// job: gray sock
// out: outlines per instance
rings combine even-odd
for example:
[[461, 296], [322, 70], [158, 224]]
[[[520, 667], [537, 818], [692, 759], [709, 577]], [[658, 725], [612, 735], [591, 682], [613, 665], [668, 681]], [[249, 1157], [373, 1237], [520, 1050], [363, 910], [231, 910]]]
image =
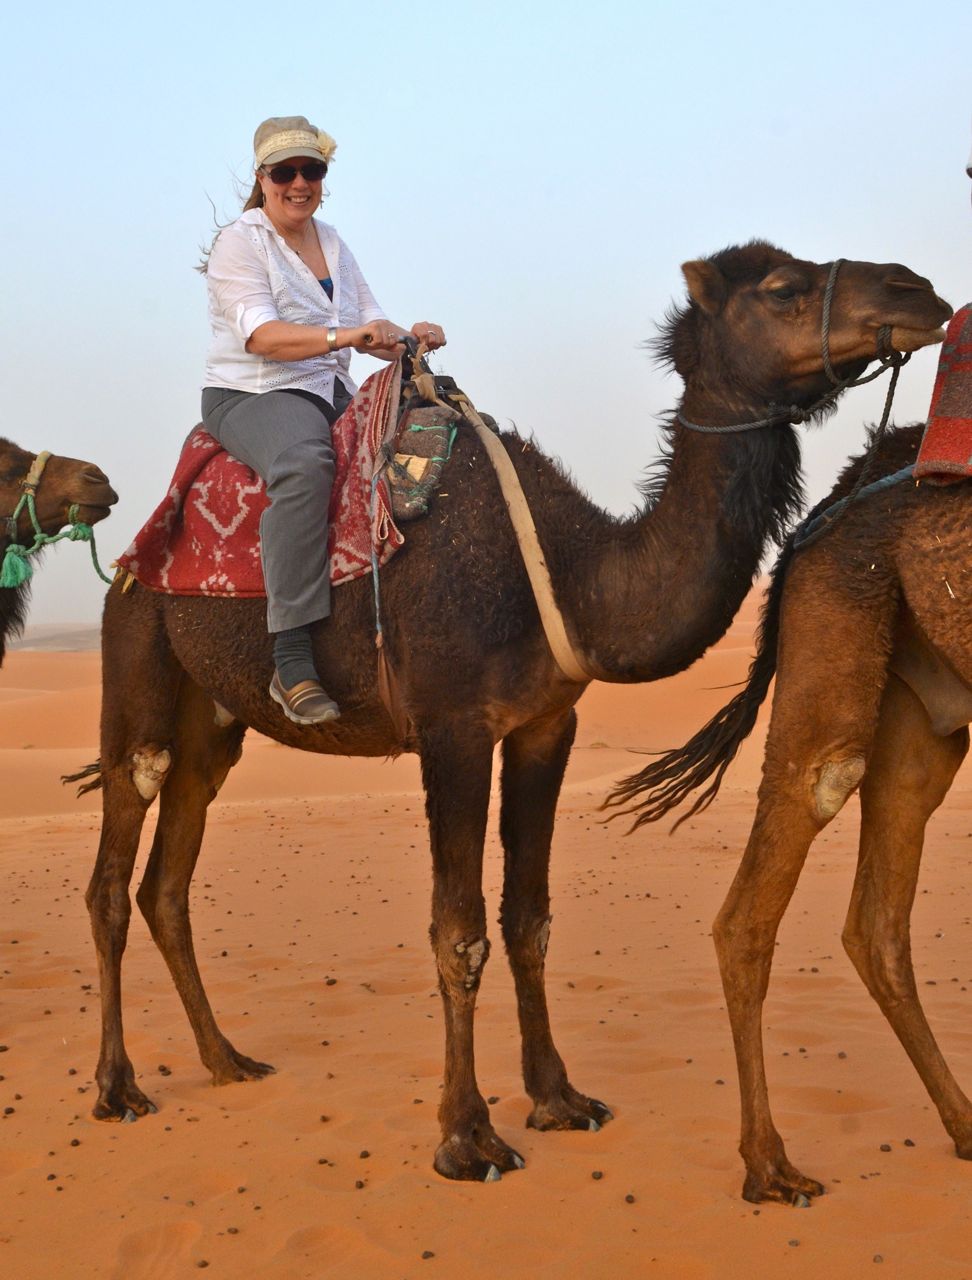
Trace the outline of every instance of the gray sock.
[[273, 633], [273, 656], [280, 683], [288, 690], [304, 680], [317, 680], [318, 676], [313, 659], [310, 629], [309, 625]]

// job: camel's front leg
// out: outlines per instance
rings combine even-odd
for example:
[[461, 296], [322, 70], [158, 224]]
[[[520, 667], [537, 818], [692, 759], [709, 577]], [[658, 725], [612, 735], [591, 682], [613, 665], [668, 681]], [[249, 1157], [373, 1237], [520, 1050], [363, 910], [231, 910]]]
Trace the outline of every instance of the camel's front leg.
[[436, 1170], [448, 1179], [492, 1181], [503, 1172], [524, 1166], [522, 1157], [498, 1138], [490, 1121], [487, 1106], [475, 1079], [473, 1025], [476, 997], [489, 951], [482, 888], [482, 859], [490, 789], [492, 742], [483, 729], [462, 722], [421, 728], [420, 751], [433, 858], [433, 896], [431, 938], [437, 964], [445, 1021], [445, 1078], [439, 1116], [443, 1138], [433, 1160]]
[[770, 1111], [764, 1059], [761, 1019], [779, 924], [795, 888], [810, 845], [821, 824], [813, 821], [804, 804], [787, 794], [767, 794], [765, 781], [753, 829], [741, 864], [713, 930], [731, 1026], [738, 1070], [742, 1117], [740, 1150], [747, 1172], [742, 1196], [755, 1203], [768, 1199], [796, 1204], [823, 1193], [823, 1185], [802, 1175], [789, 1161]]
[[968, 729], [962, 729], [942, 739], [933, 733], [925, 709], [908, 687], [892, 675], [883, 700], [877, 738], [861, 790], [862, 824], [858, 870], [844, 934], [844, 945], [866, 985], [908, 1053], [939, 1112], [959, 1156], [972, 1160], [972, 1104], [955, 1081], [940, 1051], [922, 1009], [912, 965], [910, 945], [910, 920], [927, 820], [943, 800], [968, 749]]
[[779, 666], [756, 817], [745, 855], [713, 929], [731, 1024], [738, 1067], [742, 1114], [741, 1151], [747, 1170], [743, 1194], [749, 1201], [774, 1200], [798, 1205], [823, 1192], [822, 1184], [801, 1174], [788, 1160], [770, 1111], [764, 1062], [761, 1020], [778, 928], [814, 838], [840, 810], [861, 780], [877, 722], [886, 673], [895, 604], [894, 596], [841, 597], [828, 611], [819, 608], [821, 572], [830, 588], [840, 572], [828, 559], [827, 540], [790, 570], [779, 647]]
[[564, 1063], [553, 1042], [546, 1000], [544, 968], [550, 929], [549, 862], [557, 799], [576, 727], [576, 716], [573, 709], [511, 733], [503, 742], [501, 835], [505, 853], [504, 884], [501, 924], [516, 989], [521, 1036], [524, 1084], [535, 1105], [526, 1124], [537, 1129], [597, 1129], [612, 1116], [605, 1104], [579, 1093], [569, 1082]]

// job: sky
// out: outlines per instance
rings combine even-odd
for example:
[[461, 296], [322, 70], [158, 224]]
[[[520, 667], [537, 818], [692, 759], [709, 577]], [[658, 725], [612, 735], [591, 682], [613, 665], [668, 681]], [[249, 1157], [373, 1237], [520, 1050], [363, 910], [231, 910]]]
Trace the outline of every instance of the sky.
[[[267, 115], [303, 114], [339, 141], [321, 214], [348, 241], [381, 304], [397, 322], [439, 321], [450, 339], [437, 361], [480, 407], [560, 457], [595, 501], [620, 514], [635, 508], [639, 478], [659, 450], [658, 418], [678, 401], [680, 381], [655, 367], [644, 348], [669, 304], [685, 297], [679, 263], [758, 236], [816, 262], [840, 257], [902, 262], [928, 276], [953, 306], [972, 299], [972, 233], [966, 165], [972, 115], [972, 5], [945, 0], [927, 8], [900, 0], [822, 0], [803, 5], [553, 0], [301, 6], [173, 0], [159, 6], [55, 3], [19, 6], [5, 17], [1, 128], [7, 190], [0, 211], [6, 287], [0, 293], [0, 432], [23, 445], [96, 461], [122, 496], [113, 516], [96, 530], [103, 563], [120, 554], [166, 490], [183, 439], [195, 423], [208, 335], [204, 281], [193, 269], [216, 224], [236, 217], [252, 174], [252, 133]], [[37, 575], [31, 621], [44, 624], [97, 621], [104, 593], [80, 546], [60, 544]], [[804, 438], [809, 499], [822, 496], [880, 411], [885, 381], [846, 394], [838, 415]], [[894, 413], [899, 422], [925, 418], [938, 354], [926, 350], [903, 371]], [[376, 365], [355, 356], [359, 381]]]

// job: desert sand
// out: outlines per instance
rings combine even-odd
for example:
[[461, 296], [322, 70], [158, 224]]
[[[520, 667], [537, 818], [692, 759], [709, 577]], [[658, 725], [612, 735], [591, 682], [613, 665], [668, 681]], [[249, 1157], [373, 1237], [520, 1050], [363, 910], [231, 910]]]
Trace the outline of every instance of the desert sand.
[[[523, 1128], [529, 1107], [521, 1082], [513, 991], [496, 923], [478, 1007], [477, 1074], [499, 1132], [525, 1155], [527, 1168], [490, 1185], [449, 1184], [431, 1171], [442, 1060], [441, 1016], [428, 937], [430, 869], [417, 763], [314, 758], [254, 737], [214, 806], [192, 894], [198, 956], [218, 1018], [240, 1050], [278, 1067], [266, 1082], [212, 1088], [168, 975], [136, 910], [123, 972], [128, 1050], [159, 1113], [125, 1126], [91, 1120], [99, 1028], [97, 975], [82, 896], [99, 836], [98, 795], [78, 799], [58, 778], [97, 757], [98, 653], [12, 652], [0, 678], [0, 1274], [21, 1280], [67, 1277], [155, 1280], [208, 1270], [213, 1276], [366, 1280], [605, 1277], [972, 1277], [972, 1166], [958, 1160], [911, 1066], [843, 954], [839, 936], [853, 873], [858, 818], [855, 800], [817, 842], [783, 928], [766, 1010], [768, 1064], [777, 1120], [795, 1164], [826, 1183], [828, 1194], [807, 1211], [742, 1201], [734, 1061], [709, 928], [749, 833], [764, 729], [755, 734], [712, 808], [677, 831], [651, 828], [626, 837], [621, 823], [603, 824], [596, 809], [612, 781], [639, 766], [631, 752], [677, 745], [723, 702], [748, 665], [755, 608], [751, 599], [727, 638], [702, 662], [676, 679], [640, 689], [594, 686], [579, 704], [581, 727], [561, 802], [552, 866], [554, 922], [546, 972], [555, 1034], [575, 1085], [610, 1104], [616, 1118], [599, 1133], [537, 1133]], [[913, 925], [913, 949], [928, 1013], [958, 1077], [972, 1086], [972, 801], [967, 767], [931, 827]], [[485, 854], [489, 918], [498, 915], [501, 856], [494, 813]], [[135, 880], [151, 838], [149, 817]]]

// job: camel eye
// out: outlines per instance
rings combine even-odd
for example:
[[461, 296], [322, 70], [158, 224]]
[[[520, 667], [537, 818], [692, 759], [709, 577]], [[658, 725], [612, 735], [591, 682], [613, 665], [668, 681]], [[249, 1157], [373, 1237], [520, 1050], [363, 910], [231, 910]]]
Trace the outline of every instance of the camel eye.
[[769, 291], [775, 299], [785, 302], [792, 300], [797, 295], [797, 290], [790, 284], [781, 284], [774, 287]]

